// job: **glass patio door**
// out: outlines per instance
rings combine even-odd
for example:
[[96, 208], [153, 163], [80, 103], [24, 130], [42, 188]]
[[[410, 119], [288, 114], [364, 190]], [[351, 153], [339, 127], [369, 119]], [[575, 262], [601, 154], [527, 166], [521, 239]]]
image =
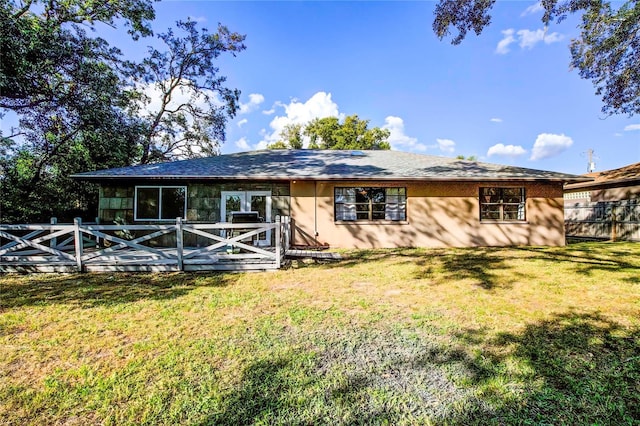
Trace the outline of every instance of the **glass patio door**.
[[[221, 213], [220, 217], [222, 222], [231, 222], [232, 212], [257, 212], [259, 217], [266, 223], [271, 223], [271, 191], [222, 191], [221, 196]], [[270, 245], [271, 239], [271, 231], [269, 231], [259, 234], [257, 240], [257, 245], [266, 246]]]

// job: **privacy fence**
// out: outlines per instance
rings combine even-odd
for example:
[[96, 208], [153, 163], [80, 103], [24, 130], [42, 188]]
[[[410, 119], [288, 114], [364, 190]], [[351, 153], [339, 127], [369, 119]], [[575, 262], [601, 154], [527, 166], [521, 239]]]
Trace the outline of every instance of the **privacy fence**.
[[274, 223], [184, 223], [180, 217], [174, 223], [151, 225], [114, 225], [84, 224], [77, 218], [73, 224], [58, 224], [0, 225], [0, 272], [44, 271], [48, 272], [99, 271], [182, 271], [205, 270], [263, 270], [280, 268], [290, 244], [290, 222], [288, 217], [278, 217]]
[[565, 228], [567, 237], [595, 239], [603, 239], [615, 241], [640, 241], [640, 200], [625, 200], [627, 201], [609, 202], [565, 204]]

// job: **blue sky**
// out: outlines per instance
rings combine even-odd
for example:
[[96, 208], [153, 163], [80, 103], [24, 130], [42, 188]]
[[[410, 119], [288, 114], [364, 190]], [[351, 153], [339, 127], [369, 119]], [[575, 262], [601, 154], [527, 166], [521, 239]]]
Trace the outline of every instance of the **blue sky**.
[[[277, 2], [163, 1], [155, 4], [157, 19], [153, 24], [154, 32], [162, 32], [178, 19], [193, 18], [213, 31], [219, 22], [246, 36], [247, 49], [234, 57], [220, 58], [220, 74], [228, 76], [228, 84], [241, 90], [242, 111], [227, 125], [227, 140], [220, 149], [225, 153], [261, 148], [276, 139], [283, 125], [329, 115], [345, 116], [355, 114], [370, 121], [370, 125], [388, 128], [392, 133], [391, 142], [394, 149], [444, 156], [473, 155], [484, 161], [573, 173], [585, 173], [587, 169], [587, 150], [594, 149], [596, 157], [596, 170], [615, 168], [640, 161], [640, 116], [603, 116], [600, 102], [591, 83], [569, 69], [569, 40], [577, 35], [576, 17], [544, 29], [540, 20], [542, 13], [533, 1], [498, 1], [494, 8], [492, 24], [478, 37], [472, 34], [458, 47], [437, 39], [431, 28], [435, 1], [371, 2]], [[132, 41], [123, 35], [107, 37], [131, 57], [137, 57], [152, 40]]]

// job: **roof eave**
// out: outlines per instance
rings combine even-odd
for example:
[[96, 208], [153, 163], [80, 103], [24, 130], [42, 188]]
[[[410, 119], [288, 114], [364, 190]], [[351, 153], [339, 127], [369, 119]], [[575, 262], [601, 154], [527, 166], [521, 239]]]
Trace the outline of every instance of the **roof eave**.
[[444, 182], [457, 181], [474, 182], [499, 181], [558, 182], [568, 183], [571, 182], [589, 182], [594, 180], [590, 178], [572, 177], [530, 177], [514, 176], [498, 177], [494, 176], [476, 177], [457, 177], [453, 176], [439, 177], [413, 176], [329, 176], [325, 175], [313, 176], [281, 176], [277, 175], [273, 176], [246, 176], [242, 175], [228, 176], [175, 175], [129, 175], [125, 176], [85, 175], [71, 175], [70, 177], [75, 179], [95, 181], [136, 180], [240, 180], [244, 181], [253, 180], [258, 180], [262, 181], [269, 180], [336, 181], [425, 181]]
[[565, 189], [573, 189], [592, 188], [596, 188], [608, 186], [613, 186], [623, 184], [627, 186], [635, 184], [640, 184], [640, 177], [636, 177], [632, 178], [629, 178], [613, 180], [600, 181], [596, 181], [592, 180], [587, 182], [581, 182], [568, 185]]

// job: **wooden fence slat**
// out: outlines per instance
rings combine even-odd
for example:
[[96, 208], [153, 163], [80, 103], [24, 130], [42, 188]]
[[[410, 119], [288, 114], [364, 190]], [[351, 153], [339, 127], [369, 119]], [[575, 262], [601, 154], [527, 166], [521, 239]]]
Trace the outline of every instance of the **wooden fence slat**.
[[619, 240], [640, 241], [640, 223], [634, 218], [640, 218], [640, 203], [635, 200], [626, 200], [614, 202], [580, 203], [571, 205], [565, 204], [565, 232], [568, 237], [595, 238], [602, 238], [614, 241]]
[[46, 236], [38, 238], [37, 240], [25, 240], [21, 238], [0, 230], [0, 236], [20, 243], [16, 246], [0, 252], [0, 256], [5, 253], [14, 251], [24, 247], [28, 246], [53, 255], [58, 256], [65, 257], [73, 261], [73, 256], [67, 253], [39, 244], [40, 240], [45, 241], [49, 240], [52, 236], [57, 234], [50, 234]]
[[[287, 218], [283, 217], [275, 223], [233, 224], [225, 223], [203, 224], [184, 223], [182, 219], [177, 219], [174, 225], [103, 225], [83, 224], [79, 218], [72, 224], [0, 225], [0, 236], [9, 241], [0, 247], [0, 270], [5, 272], [21, 270], [34, 272], [43, 271], [120, 271], [233, 270], [256, 270], [275, 269], [281, 265], [288, 246], [289, 232]], [[275, 229], [275, 246], [267, 249], [242, 241]], [[143, 243], [175, 231], [175, 245], [167, 248], [149, 247]], [[186, 232], [209, 239], [213, 244], [203, 248], [184, 247]], [[106, 232], [124, 230], [151, 231], [147, 234], [130, 240], [111, 235]], [[107, 248], [84, 247], [84, 238], [88, 241], [109, 241], [115, 245]], [[223, 250], [227, 246], [243, 249], [241, 253], [228, 253]], [[216, 235], [216, 230], [222, 230], [229, 237]], [[14, 235], [15, 231], [26, 235]]]
[[38, 230], [45, 231], [60, 230], [70, 228], [74, 226], [71, 224], [59, 224], [55, 225], [47, 224], [17, 224], [9, 225], [1, 224], [0, 228], [5, 231], [29, 231]]
[[115, 246], [89, 253], [83, 256], [83, 260], [86, 260], [106, 254], [111, 253], [126, 247], [134, 248], [143, 251], [157, 254], [163, 257], [173, 258], [160, 250], [139, 244], [138, 243], [153, 239], [159, 236], [169, 233], [172, 229], [165, 230], [165, 229], [157, 231], [151, 234], [136, 238], [132, 240], [126, 240], [107, 234], [101, 232], [94, 229], [89, 231], [86, 227], [84, 230], [92, 235], [118, 244]]
[[[32, 239], [44, 231], [41, 230], [37, 230], [29, 233], [19, 238], [26, 239]], [[13, 247], [19, 244], [19, 243], [15, 241], [12, 241], [2, 246], [0, 246], [0, 251]]]
[[88, 230], [111, 231], [140, 230], [144, 231], [149, 230], [160, 230], [173, 231], [175, 228], [175, 224], [166, 224], [164, 225], [85, 225], [83, 229]]
[[266, 250], [253, 246], [247, 245], [239, 241], [254, 236], [274, 228], [273, 224], [267, 224], [270, 225], [263, 228], [258, 228], [243, 234], [229, 238], [222, 237], [196, 229], [191, 226], [183, 226], [184, 232], [188, 232], [199, 235], [219, 242], [208, 246], [189, 253], [185, 258], [190, 258], [207, 252], [211, 252], [228, 245], [235, 245], [253, 252], [261, 254], [268, 257], [273, 257], [274, 254]]
[[[34, 239], [27, 238], [27, 236], [22, 237], [18, 237], [24, 242], [17, 244], [5, 250], [0, 251], [0, 255], [5, 254], [3, 253], [13, 252], [29, 246], [34, 247], [27, 242], [27, 241], [38, 244], [42, 243], [55, 238], [62, 235], [72, 232], [72, 229], [60, 230]], [[50, 248], [56, 252], [61, 252], [59, 248]], [[43, 231], [38, 231], [37, 231], [39, 235]], [[34, 234], [31, 233], [27, 235]]]

